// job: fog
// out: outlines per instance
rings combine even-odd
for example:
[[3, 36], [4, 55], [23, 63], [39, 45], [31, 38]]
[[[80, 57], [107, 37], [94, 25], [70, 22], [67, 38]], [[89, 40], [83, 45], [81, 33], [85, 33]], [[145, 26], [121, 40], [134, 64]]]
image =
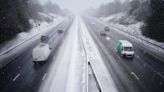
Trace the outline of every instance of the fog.
[[[85, 10], [86, 9], [90, 8], [91, 7], [95, 8], [96, 7], [100, 6], [101, 4], [111, 2], [115, 0], [39, 0], [43, 3], [47, 1], [50, 1], [57, 4], [62, 8], [64, 8], [68, 9], [73, 12], [75, 13], [79, 13]], [[116, 1], [121, 1], [122, 2], [126, 0], [118, 0]]]

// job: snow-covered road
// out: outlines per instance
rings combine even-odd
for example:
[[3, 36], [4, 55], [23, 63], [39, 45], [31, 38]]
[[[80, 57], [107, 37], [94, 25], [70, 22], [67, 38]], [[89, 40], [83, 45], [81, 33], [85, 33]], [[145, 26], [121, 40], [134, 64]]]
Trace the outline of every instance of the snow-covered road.
[[84, 92], [85, 88], [84, 79], [85, 81], [85, 76], [83, 76], [85, 72], [85, 67], [84, 69], [86, 63], [85, 63], [82, 52], [82, 48], [80, 44], [81, 44], [78, 37], [78, 18], [75, 18], [75, 19], [72, 25], [68, 31], [69, 31], [68, 34], [65, 39], [62, 45], [61, 45], [60, 49], [56, 58], [54, 58], [54, 61], [51, 66], [48, 72], [47, 77], [45, 81], [42, 85], [39, 91], [40, 92]]
[[[94, 90], [94, 88], [91, 89], [87, 87], [93, 87], [92, 85], [93, 81], [96, 81], [96, 85], [100, 87], [101, 88], [95, 88], [97, 92], [97, 90], [104, 92], [109, 92], [109, 91], [113, 92], [117, 92], [117, 89], [115, 85], [111, 76], [107, 70], [105, 64], [104, 66], [103, 60], [96, 46], [87, 29], [87, 28], [81, 18], [77, 16], [75, 18], [73, 23], [68, 31], [68, 33], [64, 41], [59, 50], [57, 57], [54, 57], [53, 63], [52, 64], [47, 74], [46, 72], [46, 77], [39, 90], [39, 92], [89, 92], [89, 90]], [[88, 61], [90, 64], [92, 70], [94, 70], [89, 72], [93, 72], [94, 76], [96, 77], [95, 80], [90, 81], [89, 79], [88, 81]]]

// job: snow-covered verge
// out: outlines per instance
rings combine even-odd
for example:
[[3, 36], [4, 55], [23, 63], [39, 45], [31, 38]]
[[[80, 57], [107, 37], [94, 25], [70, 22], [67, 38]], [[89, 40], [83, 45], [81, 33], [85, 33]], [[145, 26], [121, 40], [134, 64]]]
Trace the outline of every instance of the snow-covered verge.
[[131, 16], [126, 13], [126, 12], [122, 12], [120, 13], [114, 14], [107, 17], [101, 17], [100, 19], [104, 21], [112, 23], [116, 23], [128, 25], [129, 24], [134, 24], [138, 22], [138, 21], [135, 20], [134, 16]]
[[88, 29], [87, 28], [87, 27], [81, 17], [79, 18], [80, 24], [79, 22], [80, 26], [81, 37], [86, 53], [86, 57], [89, 64], [90, 62], [91, 68], [92, 68], [95, 75], [96, 79], [98, 83], [97, 86], [99, 86], [98, 89], [99, 87], [102, 92], [118, 92], [118, 90], [115, 84], [111, 75], [108, 71], [102, 58], [97, 46], [94, 41], [90, 34]]
[[[120, 29], [118, 30], [124, 32], [124, 34], [128, 35], [129, 37], [129, 35], [135, 39], [139, 41], [144, 43], [145, 45], [145, 43], [157, 50], [162, 51], [164, 50], [164, 42], [159, 42], [152, 39], [148, 38], [143, 35], [142, 35], [141, 31], [141, 27], [145, 24], [142, 22], [141, 22], [134, 20], [134, 18], [130, 16], [129, 18], [125, 13], [120, 13], [118, 14], [112, 15], [108, 17], [104, 18], [99, 18], [102, 20], [107, 23], [111, 26], [117, 29]], [[123, 18], [125, 18], [126, 16], [126, 19], [122, 21], [126, 22], [125, 21], [125, 20], [127, 21], [131, 21], [129, 22], [126, 24], [124, 23], [123, 25], [121, 22]], [[130, 23], [131, 22], [131, 25]]]
[[63, 17], [53, 14], [46, 14], [40, 13], [42, 14], [42, 18], [45, 17], [50, 20], [52, 21], [50, 22], [48, 22], [43, 20], [38, 22], [39, 21], [35, 21], [31, 19], [32, 20], [29, 20], [32, 26], [32, 29], [28, 32], [23, 32], [19, 33], [16, 37], [11, 40], [4, 43], [0, 45], [0, 55], [2, 55], [9, 52], [10, 50], [25, 42], [29, 39], [30, 39], [35, 36], [48, 30], [49, 29], [50, 29], [56, 25], [62, 22], [64, 19]]

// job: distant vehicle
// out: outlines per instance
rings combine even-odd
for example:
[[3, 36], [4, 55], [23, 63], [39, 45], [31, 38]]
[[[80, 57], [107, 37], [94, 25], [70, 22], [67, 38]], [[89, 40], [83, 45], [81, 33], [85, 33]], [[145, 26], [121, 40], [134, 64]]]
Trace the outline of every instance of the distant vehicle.
[[102, 36], [107, 36], [106, 32], [105, 31], [101, 31], [100, 34]]
[[110, 28], [107, 26], [106, 27], [105, 25], [104, 30], [108, 32], [110, 31]]
[[63, 30], [59, 29], [57, 32], [60, 34], [63, 33]]
[[49, 37], [47, 33], [46, 35], [42, 35], [40, 41], [41, 39], [41, 43], [46, 43], [47, 45], [49, 41]]
[[45, 35], [41, 36], [41, 43], [38, 44], [33, 50], [32, 54], [33, 62], [36, 63], [42, 61], [46, 61], [50, 55], [51, 51], [51, 49], [48, 43], [49, 39], [48, 35]]
[[120, 40], [117, 42], [117, 46], [116, 49], [117, 47], [117, 52], [123, 57], [132, 58], [132, 60], [134, 56], [134, 52], [132, 43], [128, 42], [130, 41], [124, 40]]

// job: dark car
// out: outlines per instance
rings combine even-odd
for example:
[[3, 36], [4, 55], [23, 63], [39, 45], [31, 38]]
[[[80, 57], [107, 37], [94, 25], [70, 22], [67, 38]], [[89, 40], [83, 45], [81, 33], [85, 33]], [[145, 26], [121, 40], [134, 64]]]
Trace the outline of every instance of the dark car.
[[42, 35], [41, 38], [41, 43], [47, 43], [48, 45], [49, 41], [49, 35], [45, 34], [46, 35]]
[[104, 29], [106, 31], [110, 31], [110, 28], [107, 26], [105, 26]]
[[63, 33], [63, 30], [59, 29], [57, 32], [60, 34]]

